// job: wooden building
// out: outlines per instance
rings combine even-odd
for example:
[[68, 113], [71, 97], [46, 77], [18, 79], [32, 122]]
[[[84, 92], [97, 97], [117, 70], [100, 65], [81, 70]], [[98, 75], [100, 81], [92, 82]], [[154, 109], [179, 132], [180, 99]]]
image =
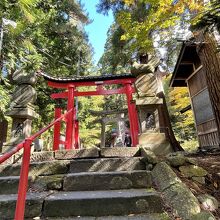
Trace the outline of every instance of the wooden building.
[[200, 147], [213, 146], [217, 146], [220, 142], [217, 129], [216, 122], [212, 106], [206, 81], [206, 76], [204, 67], [202, 65], [196, 50], [196, 45], [192, 43], [187, 41], [188, 42], [183, 42], [183, 44], [177, 61], [170, 84], [171, 87], [188, 87], [190, 96], [192, 109], [194, 114], [195, 124], [197, 131], [198, 138]]

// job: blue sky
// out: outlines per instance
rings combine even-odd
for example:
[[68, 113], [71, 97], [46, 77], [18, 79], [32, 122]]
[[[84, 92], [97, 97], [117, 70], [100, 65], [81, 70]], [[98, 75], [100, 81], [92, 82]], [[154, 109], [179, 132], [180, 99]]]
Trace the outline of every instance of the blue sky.
[[108, 28], [109, 28], [113, 21], [113, 16], [110, 12], [108, 16], [105, 16], [96, 12], [96, 7], [94, 7], [98, 4], [99, 0], [81, 0], [81, 3], [85, 5], [85, 7], [84, 7], [89, 14], [89, 18], [94, 21], [93, 22], [85, 27], [85, 29], [88, 34], [90, 42], [92, 45], [94, 49], [94, 60], [96, 64], [102, 55], [104, 51], [104, 47], [107, 35]]

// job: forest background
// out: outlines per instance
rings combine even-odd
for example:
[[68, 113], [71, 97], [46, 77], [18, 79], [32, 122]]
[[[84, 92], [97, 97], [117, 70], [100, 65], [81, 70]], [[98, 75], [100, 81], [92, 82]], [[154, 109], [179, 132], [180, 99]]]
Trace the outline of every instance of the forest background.
[[[161, 67], [168, 73], [163, 83], [174, 131], [182, 146], [191, 150], [197, 146], [196, 135], [192, 111], [181, 114], [180, 110], [189, 105], [188, 90], [181, 88], [169, 89], [169, 80], [177, 58], [181, 43], [190, 32], [186, 31], [190, 28], [194, 31], [201, 30], [215, 26], [219, 31], [219, 1], [217, 0], [204, 6], [201, 1], [181, 0], [139, 0], [100, 0], [96, 10], [100, 13], [107, 14], [112, 9], [115, 20], [109, 30], [104, 52], [96, 68], [92, 61], [93, 51], [84, 28], [90, 21], [85, 9], [78, 1], [70, 0], [50, 0], [46, 1], [40, 0], [19, 0], [15, 2], [10, 0], [0, 1], [0, 18], [7, 18], [17, 23], [16, 27], [1, 25], [4, 30], [4, 39], [1, 50], [0, 57], [1, 78], [0, 89], [0, 117], [2, 121], [5, 117], [11, 123], [6, 115], [10, 102], [10, 95], [15, 87], [11, 79], [15, 71], [22, 68], [27, 72], [43, 71], [54, 76], [60, 76], [112, 74], [118, 74], [130, 71], [131, 63], [137, 59], [139, 53], [147, 52], [160, 56], [162, 63]], [[90, 110], [106, 110], [126, 107], [124, 96], [110, 96], [108, 97], [91, 97], [79, 99], [79, 115], [81, 140], [85, 147], [90, 147], [98, 144], [100, 137], [100, 125], [94, 123], [95, 117], [91, 115]], [[52, 91], [42, 78], [38, 78], [38, 82], [36, 87], [38, 96], [36, 104], [36, 110], [40, 116], [33, 124], [33, 133], [53, 120], [54, 105], [65, 106], [66, 102], [56, 103], [49, 97]], [[51, 147], [51, 131], [43, 135], [45, 146]], [[108, 128], [108, 137], [116, 124], [112, 123]]]

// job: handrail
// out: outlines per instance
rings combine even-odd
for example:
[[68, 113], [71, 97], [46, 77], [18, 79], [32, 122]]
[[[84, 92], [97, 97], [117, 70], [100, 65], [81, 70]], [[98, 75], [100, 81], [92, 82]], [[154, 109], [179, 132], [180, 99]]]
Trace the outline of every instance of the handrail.
[[46, 127], [42, 129], [33, 135], [31, 137], [27, 138], [11, 150], [5, 153], [4, 155], [0, 156], [0, 164], [1, 164], [23, 148], [24, 149], [22, 161], [22, 165], [21, 167], [19, 184], [18, 189], [18, 196], [17, 200], [15, 213], [14, 218], [14, 220], [23, 220], [24, 218], [25, 206], [27, 189], [28, 187], [28, 175], [30, 162], [31, 150], [31, 145], [34, 140], [35, 139], [43, 133], [59, 122], [70, 114], [73, 110], [74, 109], [72, 109], [67, 112], [52, 122]]
[[[72, 108], [71, 110], [67, 112], [57, 119], [52, 122], [46, 127], [42, 129], [41, 130], [30, 137], [28, 139], [32, 140], [32, 141], [34, 140], [39, 136], [50, 128], [55, 124], [60, 121], [72, 112]], [[16, 153], [24, 147], [25, 140], [24, 140], [11, 150], [10, 151], [5, 153], [4, 155], [0, 156], [0, 164], [4, 162], [5, 160], [9, 159], [12, 155]]]

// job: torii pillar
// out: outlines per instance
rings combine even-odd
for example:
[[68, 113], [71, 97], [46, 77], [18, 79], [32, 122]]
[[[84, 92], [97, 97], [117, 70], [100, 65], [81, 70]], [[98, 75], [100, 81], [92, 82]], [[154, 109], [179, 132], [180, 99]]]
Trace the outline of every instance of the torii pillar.
[[68, 98], [67, 107], [67, 111], [70, 111], [72, 109], [74, 110], [67, 116], [66, 127], [66, 149], [72, 149], [75, 144], [75, 116], [74, 99], [74, 93], [75, 87], [70, 85], [68, 88]]
[[132, 146], [137, 146], [138, 144], [138, 136], [139, 130], [138, 121], [138, 117], [136, 107], [135, 101], [133, 100], [132, 93], [133, 93], [132, 84], [128, 83], [126, 84], [125, 85], [126, 94], [127, 98], [128, 112], [130, 124], [130, 130], [132, 142]]

